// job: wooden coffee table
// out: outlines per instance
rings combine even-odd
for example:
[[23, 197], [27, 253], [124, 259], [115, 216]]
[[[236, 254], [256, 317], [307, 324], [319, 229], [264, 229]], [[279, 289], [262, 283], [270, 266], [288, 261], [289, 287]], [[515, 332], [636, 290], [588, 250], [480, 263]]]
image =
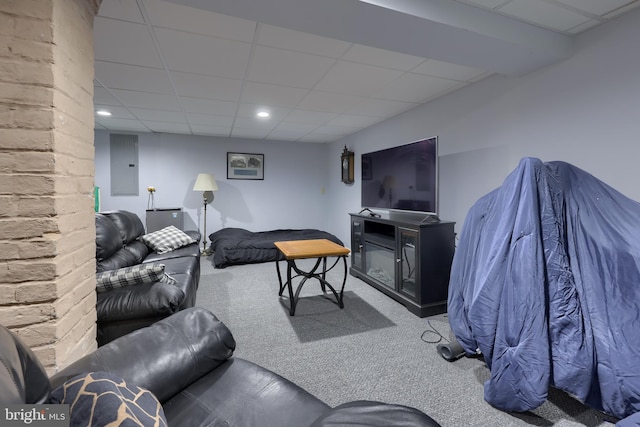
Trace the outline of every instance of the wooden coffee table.
[[[280, 271], [280, 260], [276, 261], [277, 272], [280, 285], [279, 293], [281, 297], [286, 286], [288, 290], [290, 302], [290, 316], [294, 316], [300, 292], [307, 279], [318, 279], [323, 293], [328, 287], [334, 295], [340, 308], [344, 308], [343, 293], [347, 276], [347, 263], [346, 258], [350, 250], [327, 239], [279, 241], [273, 243], [284, 256], [287, 263], [287, 281], [283, 283]], [[326, 279], [326, 273], [337, 265], [341, 258], [343, 260], [344, 268], [344, 277], [339, 294]], [[296, 260], [318, 258], [312, 269], [308, 271], [301, 270], [296, 264]], [[294, 293], [291, 279], [302, 277]], [[327, 257], [337, 257], [333, 264], [327, 269]], [[292, 277], [292, 269], [296, 273]], [[323, 269], [318, 270], [321, 264]]]

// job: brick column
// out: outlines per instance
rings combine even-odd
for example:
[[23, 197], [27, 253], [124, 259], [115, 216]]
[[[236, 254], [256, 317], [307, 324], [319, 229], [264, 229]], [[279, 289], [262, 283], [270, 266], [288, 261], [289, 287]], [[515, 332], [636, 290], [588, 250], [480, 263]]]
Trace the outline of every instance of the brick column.
[[16, 332], [36, 353], [49, 372], [54, 372], [96, 348], [95, 239], [93, 188], [94, 183], [93, 48], [93, 21], [101, 0], [0, 0], [0, 323]]

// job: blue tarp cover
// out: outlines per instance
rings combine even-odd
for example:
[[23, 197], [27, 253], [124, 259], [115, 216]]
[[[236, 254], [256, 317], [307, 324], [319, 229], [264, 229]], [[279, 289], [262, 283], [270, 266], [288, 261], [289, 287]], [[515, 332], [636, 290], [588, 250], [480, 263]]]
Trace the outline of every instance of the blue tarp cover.
[[[525, 157], [500, 187], [478, 200], [470, 210], [464, 224], [452, 265], [448, 303], [449, 321], [454, 334], [467, 353], [481, 352], [492, 374], [484, 387], [484, 398], [492, 405], [503, 410], [524, 411], [536, 408], [546, 400], [549, 385], [564, 390], [586, 404], [618, 418], [629, 417], [640, 410], [640, 205], [583, 170], [564, 162], [544, 162]], [[618, 425], [640, 425], [632, 416]]]

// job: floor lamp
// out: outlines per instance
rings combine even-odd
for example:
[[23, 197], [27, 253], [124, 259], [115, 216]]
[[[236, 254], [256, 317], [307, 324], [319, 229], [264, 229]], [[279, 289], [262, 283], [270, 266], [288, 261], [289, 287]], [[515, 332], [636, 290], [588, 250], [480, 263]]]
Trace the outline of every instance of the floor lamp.
[[[202, 255], [208, 255], [207, 248], [207, 235], [206, 231], [207, 215], [207, 207], [208, 203], [212, 202], [214, 198], [213, 192], [218, 190], [218, 187], [215, 178], [213, 174], [205, 173], [200, 173], [197, 177], [193, 189], [195, 191], [203, 191], [204, 219], [203, 248]], [[209, 191], [211, 194], [211, 199], [209, 202], [207, 195]]]

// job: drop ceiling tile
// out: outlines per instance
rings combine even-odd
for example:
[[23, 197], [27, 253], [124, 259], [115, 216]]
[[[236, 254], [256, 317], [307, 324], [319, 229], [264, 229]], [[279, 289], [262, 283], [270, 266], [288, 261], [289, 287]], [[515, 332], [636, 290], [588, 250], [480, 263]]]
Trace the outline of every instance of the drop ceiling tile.
[[126, 89], [146, 92], [163, 93], [169, 94], [173, 93], [170, 80], [166, 71], [161, 69], [144, 67], [99, 61], [95, 61], [95, 77], [102, 85], [111, 89]]
[[260, 24], [258, 30], [257, 43], [262, 45], [291, 50], [310, 54], [336, 58], [340, 57], [351, 45], [351, 43], [279, 27], [264, 24]]
[[249, 103], [258, 105], [287, 107], [291, 108], [296, 106], [304, 97], [308, 93], [308, 89], [303, 89], [286, 86], [275, 85], [253, 82], [246, 82], [243, 88], [241, 100], [244, 103]]
[[94, 86], [94, 103], [102, 105], [117, 106], [121, 105], [119, 101], [106, 89], [100, 86]]
[[231, 126], [213, 126], [198, 124], [191, 124], [190, 126], [192, 130], [193, 134], [200, 135], [216, 136], [220, 136], [229, 137], [231, 132]]
[[319, 56], [262, 46], [257, 46], [254, 51], [248, 76], [248, 80], [255, 82], [267, 83], [300, 88], [310, 88], [314, 86], [330, 68], [335, 63], [334, 59]]
[[284, 119], [283, 123], [305, 123], [310, 124], [321, 125], [337, 117], [339, 115], [332, 113], [311, 111], [301, 110], [294, 110]]
[[234, 127], [231, 133], [231, 137], [242, 138], [262, 139], [266, 137], [269, 133], [271, 129], [255, 129], [257, 128], [246, 129]]
[[[259, 120], [260, 122], [269, 121], [279, 121], [285, 117], [290, 111], [290, 109], [281, 107], [266, 107], [262, 105], [250, 104], [240, 104], [237, 114], [238, 117], [249, 118], [253, 120]], [[257, 118], [256, 115], [259, 110], [267, 110], [270, 114], [270, 118]]]
[[351, 46], [342, 59], [359, 63], [405, 71], [408, 71], [425, 61], [425, 58], [371, 47], [357, 44]]
[[589, 18], [554, 4], [540, 1], [522, 0], [513, 0], [499, 9], [500, 12], [533, 23], [557, 30], [564, 31], [588, 21]]
[[126, 107], [130, 107], [149, 108], [154, 109], [160, 106], [167, 111], [179, 111], [180, 109], [177, 97], [173, 95], [141, 92], [115, 89], [111, 91], [115, 97]]
[[178, 123], [186, 123], [185, 115], [181, 112], [170, 111], [166, 111], [154, 109], [136, 108], [130, 108], [131, 113], [135, 115], [139, 120], [144, 121], [150, 121]]
[[277, 131], [295, 133], [300, 133], [301, 136], [312, 131], [317, 128], [320, 124], [312, 123], [303, 123], [283, 121], [283, 122], [279, 123], [274, 130], [274, 132]]
[[[123, 107], [117, 106], [102, 105], [98, 104], [94, 104], [94, 110], [96, 111], [101, 110], [105, 110], [110, 112], [113, 114], [108, 118], [120, 118], [136, 120], [135, 116], [129, 112], [129, 110]], [[96, 116], [99, 117], [104, 117], [102, 116]]]
[[94, 55], [96, 60], [109, 61], [151, 67], [161, 68], [162, 64], [151, 35], [146, 25], [105, 18], [96, 17], [94, 23]]
[[348, 115], [343, 114], [332, 120], [326, 123], [327, 126], [332, 126], [350, 128], [362, 128], [370, 126], [380, 121], [380, 118], [362, 116]]
[[134, 131], [147, 132], [150, 130], [145, 126], [138, 120], [133, 120], [113, 118], [96, 118], [96, 122], [110, 130], [119, 130]]
[[485, 73], [486, 71], [479, 69], [430, 59], [411, 70], [411, 72], [461, 81], [469, 81]]
[[460, 83], [456, 81], [418, 74], [407, 73], [401, 77], [372, 95], [376, 98], [417, 103], [421, 103], [435, 95], [451, 88], [458, 86]]
[[327, 143], [335, 141], [346, 135], [330, 135], [317, 132], [312, 132], [299, 139], [300, 142], [313, 143]]
[[233, 123], [233, 117], [201, 114], [195, 114], [191, 113], [186, 115], [189, 124], [194, 125], [201, 125], [213, 127], [231, 127]]
[[358, 96], [327, 92], [313, 90], [307, 94], [303, 100], [296, 106], [301, 109], [337, 113], [341, 113], [353, 107], [366, 101], [367, 98]]
[[284, 129], [275, 129], [267, 135], [269, 139], [272, 139], [286, 141], [295, 141], [306, 135], [309, 132]]
[[186, 123], [173, 123], [163, 122], [144, 120], [142, 123], [152, 131], [154, 132], [173, 133], [188, 134], [192, 133], [189, 127]]
[[599, 0], [558, 0], [559, 2], [587, 12], [591, 14], [602, 16], [613, 10], [617, 9], [624, 6], [629, 3], [629, 0], [605, 0], [607, 1]]
[[135, 1], [127, 0], [104, 0], [100, 6], [98, 16], [100, 16], [123, 20], [140, 23], [145, 23], [137, 4]]
[[354, 127], [338, 126], [326, 124], [318, 127], [313, 133], [321, 133], [325, 135], [330, 135], [341, 136], [348, 135], [362, 129], [361, 127]]
[[453, 87], [449, 87], [436, 94], [432, 95], [425, 99], [423, 103], [425, 103], [440, 97], [457, 90], [461, 88], [469, 85], [469, 83], [459, 83]]
[[412, 103], [399, 101], [385, 100], [371, 99], [345, 112], [348, 114], [381, 118], [388, 118], [396, 115], [420, 105], [419, 103]]
[[347, 62], [339, 62], [332, 68], [316, 86], [315, 89], [344, 94], [349, 94], [362, 96], [366, 96], [393, 81], [402, 75], [403, 71], [394, 70], [362, 64]]
[[273, 130], [276, 126], [277, 122], [273, 120], [263, 120], [255, 118], [241, 117], [237, 117], [234, 121], [233, 128], [252, 129], [257, 129], [262, 130], [269, 131]]
[[249, 42], [253, 40], [257, 22], [222, 14], [165, 1], [157, 0], [143, 0], [151, 23], [155, 26], [229, 39]]
[[245, 74], [245, 70], [248, 64], [251, 47], [249, 43], [206, 36], [168, 29], [156, 28], [155, 30], [161, 52], [169, 69], [176, 71], [183, 71], [220, 77], [236, 78]]
[[181, 97], [180, 100], [184, 111], [188, 113], [196, 113], [212, 115], [232, 116], [235, 115], [237, 105], [235, 102], [201, 98], [185, 97]]
[[180, 72], [172, 72], [171, 77], [179, 96], [206, 98], [210, 98], [225, 101], [237, 101], [240, 97], [242, 86], [242, 80], [238, 79], [225, 78], [196, 74]]

